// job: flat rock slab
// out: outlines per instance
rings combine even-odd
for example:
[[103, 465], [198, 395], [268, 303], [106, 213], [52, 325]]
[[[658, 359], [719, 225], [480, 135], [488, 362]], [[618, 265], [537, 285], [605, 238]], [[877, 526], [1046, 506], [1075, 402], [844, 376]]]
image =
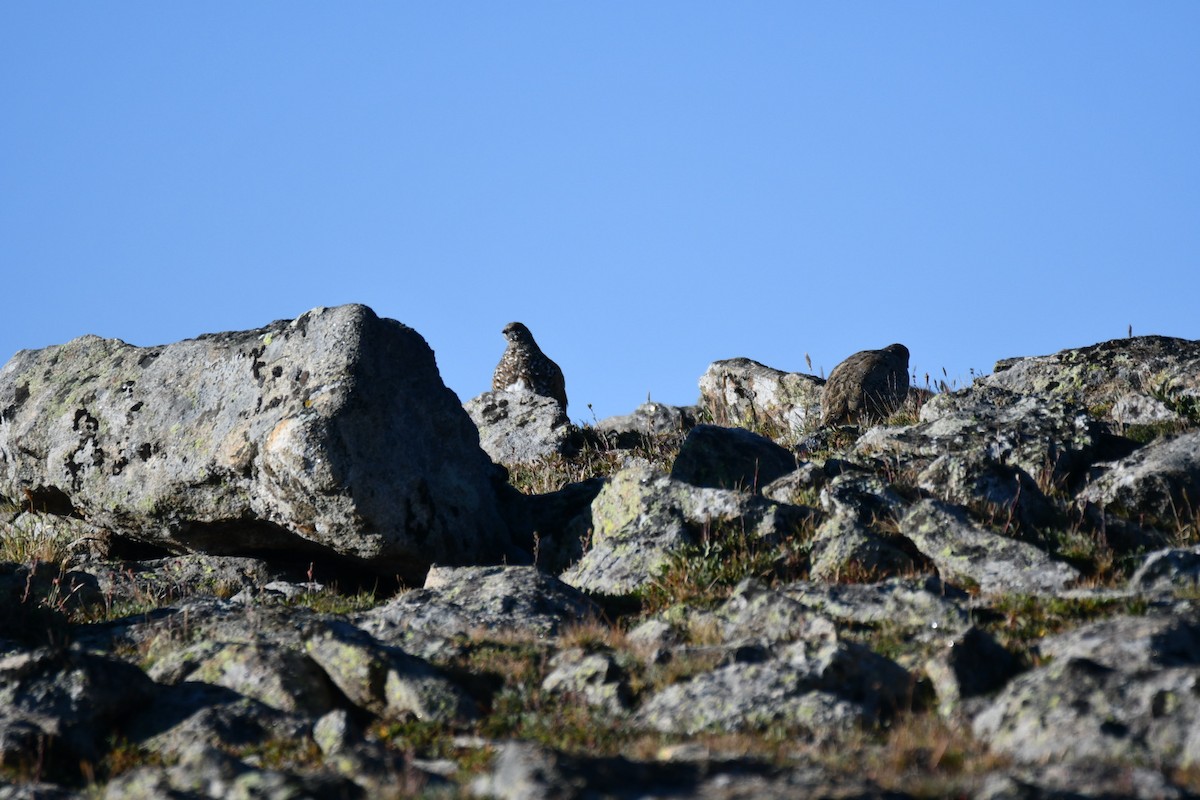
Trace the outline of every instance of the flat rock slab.
[[1106, 418], [1125, 423], [1141, 423], [1173, 418], [1176, 414], [1162, 403], [1162, 398], [1195, 398], [1200, 392], [1200, 341], [1161, 336], [1140, 336], [1112, 340], [1085, 347], [1065, 350], [1046, 356], [1005, 359], [997, 363], [993, 374], [981, 379], [981, 384], [1023, 393], [1055, 396], [1103, 412]]
[[976, 527], [961, 509], [935, 500], [922, 500], [914, 505], [900, 522], [901, 533], [935, 564], [942, 578], [952, 583], [961, 582], [974, 583], [985, 594], [1021, 593], [1026, 594], [1053, 594], [1061, 591], [1077, 581], [1081, 575], [1074, 567], [1054, 559], [1035, 546]]
[[460, 563], [497, 556], [507, 535], [490, 481], [494, 468], [480, 447], [477, 431], [439, 374], [432, 350], [416, 331], [358, 305], [314, 309], [292, 321], [279, 321], [257, 330], [208, 335], [160, 347], [136, 347], [118, 340], [87, 336], [43, 350], [19, 352], [0, 372], [0, 496], [58, 513], [74, 513], [117, 534], [180, 551], [235, 553], [273, 549], [331, 551], [402, 571], [430, 563]]

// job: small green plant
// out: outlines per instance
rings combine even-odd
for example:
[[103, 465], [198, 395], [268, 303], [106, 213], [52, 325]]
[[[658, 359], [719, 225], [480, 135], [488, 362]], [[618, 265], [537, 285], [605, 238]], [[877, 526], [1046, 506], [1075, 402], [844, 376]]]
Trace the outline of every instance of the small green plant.
[[37, 562], [47, 562], [60, 563], [68, 561], [83, 538], [70, 519], [54, 515], [28, 512], [19, 514], [11, 521], [0, 521], [0, 560], [26, 564]]
[[781, 542], [774, 542], [746, 531], [742, 520], [709, 524], [700, 533], [696, 542], [682, 547], [670, 554], [667, 562], [654, 579], [638, 593], [646, 613], [652, 613], [680, 603], [699, 608], [711, 608], [728, 598], [735, 586], [746, 578], [754, 577], [773, 583], [781, 579], [798, 579], [807, 572], [807, 563], [803, 542], [810, 537], [802, 535], [790, 537]]
[[990, 632], [1004, 645], [1014, 652], [1029, 654], [1029, 646], [1045, 636], [1073, 628], [1085, 623], [1121, 614], [1144, 615], [1149, 609], [1149, 602], [1142, 598], [1104, 598], [1090, 597], [1068, 598], [1049, 596], [1012, 594], [994, 598], [989, 602], [990, 619], [982, 619], [982, 627]]
[[602, 435], [590, 428], [584, 428], [584, 446], [574, 455], [553, 454], [529, 463], [509, 466], [509, 484], [526, 494], [545, 494], [560, 490], [568, 484], [581, 482], [596, 477], [606, 477], [617, 471], [627, 460], [642, 460], [663, 471], [669, 471], [678, 453], [685, 434], [681, 433], [642, 436], [636, 446], [630, 449], [618, 449], [607, 446]]
[[1187, 392], [1177, 387], [1170, 386], [1168, 380], [1164, 379], [1160, 382], [1150, 386], [1150, 395], [1183, 420], [1188, 427], [1200, 426], [1200, 394]]

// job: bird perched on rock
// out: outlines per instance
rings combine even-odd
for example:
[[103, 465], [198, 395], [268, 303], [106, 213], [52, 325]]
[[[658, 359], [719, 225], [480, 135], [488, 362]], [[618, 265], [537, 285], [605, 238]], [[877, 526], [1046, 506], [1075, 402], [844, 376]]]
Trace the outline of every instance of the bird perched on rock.
[[849, 356], [832, 370], [822, 392], [821, 405], [822, 409], [821, 424], [825, 425], [846, 422], [875, 421], [883, 420], [902, 407], [907, 398], [909, 383], [908, 369], [909, 351], [903, 344], [892, 344], [883, 349], [862, 351]]
[[524, 390], [555, 399], [565, 413], [567, 405], [564, 376], [559, 366], [542, 352], [527, 327], [519, 322], [512, 322], [504, 327], [503, 332], [508, 341], [508, 345], [494, 372], [492, 384], [493, 391], [515, 391]]

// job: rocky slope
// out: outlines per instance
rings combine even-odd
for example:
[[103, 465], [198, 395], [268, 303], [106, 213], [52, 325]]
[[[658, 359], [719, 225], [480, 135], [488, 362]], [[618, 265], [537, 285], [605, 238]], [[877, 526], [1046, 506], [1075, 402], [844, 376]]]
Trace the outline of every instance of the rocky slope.
[[1200, 797], [1200, 342], [1145, 336], [1001, 364], [960, 392], [911, 392], [909, 407], [873, 429], [818, 428], [821, 380], [741, 359], [715, 362], [702, 378], [696, 407], [647, 406], [578, 430], [529, 397], [493, 391], [462, 406], [444, 386], [419, 334], [353, 305], [248, 330], [147, 349], [92, 337], [13, 357], [0, 375], [0, 797], [555, 797]]

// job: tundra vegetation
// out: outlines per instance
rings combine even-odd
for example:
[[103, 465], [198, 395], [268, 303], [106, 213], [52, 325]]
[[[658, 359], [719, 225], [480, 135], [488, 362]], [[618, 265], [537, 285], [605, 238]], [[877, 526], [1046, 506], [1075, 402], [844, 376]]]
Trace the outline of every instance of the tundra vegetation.
[[146, 350], [94, 337], [14, 357], [0, 374], [0, 797], [113, 797], [1190, 797], [1200, 793], [1200, 342], [1141, 336], [1038, 357], [1010, 359], [960, 389], [911, 379], [907, 404], [870, 425], [820, 425], [822, 378], [737, 359], [713, 362], [690, 408], [647, 403], [629, 415], [576, 426], [536, 396], [495, 390], [459, 406], [415, 331], [354, 306], [315, 310], [296, 320]]

